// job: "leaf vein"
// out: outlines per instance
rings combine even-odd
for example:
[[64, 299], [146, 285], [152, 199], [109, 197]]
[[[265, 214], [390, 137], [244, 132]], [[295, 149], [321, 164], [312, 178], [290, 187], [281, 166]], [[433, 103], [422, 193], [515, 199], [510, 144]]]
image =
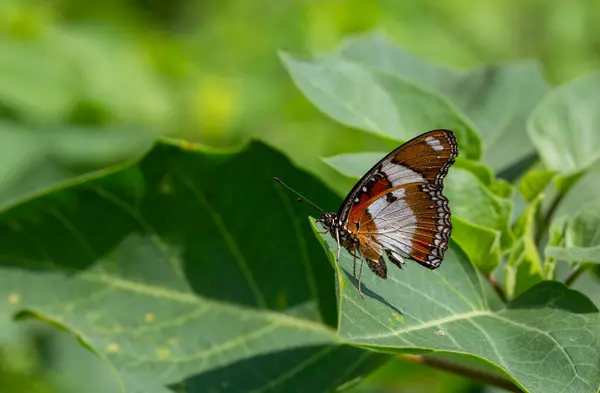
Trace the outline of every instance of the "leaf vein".
[[192, 192], [198, 201], [208, 212], [219, 231], [229, 248], [229, 250], [232, 254], [247, 282], [260, 308], [266, 309], [267, 307], [265, 299], [255, 279], [251, 270], [248, 265], [246, 260], [237, 244], [235, 239], [228, 230], [220, 214], [209, 204], [204, 195], [191, 181], [191, 180], [179, 173], [178, 175], [181, 180]]

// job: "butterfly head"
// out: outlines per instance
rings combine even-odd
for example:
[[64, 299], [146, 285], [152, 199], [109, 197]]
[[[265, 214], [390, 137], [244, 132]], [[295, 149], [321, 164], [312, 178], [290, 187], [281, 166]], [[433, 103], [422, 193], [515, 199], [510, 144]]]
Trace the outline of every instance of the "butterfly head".
[[318, 221], [324, 226], [327, 231], [332, 233], [340, 226], [338, 220], [337, 215], [333, 213], [323, 213], [319, 219]]
[[346, 244], [348, 240], [352, 237], [350, 233], [347, 229], [344, 224], [340, 219], [338, 215], [333, 213], [323, 213], [317, 222], [320, 222], [323, 226], [334, 238], [339, 239], [342, 244]]

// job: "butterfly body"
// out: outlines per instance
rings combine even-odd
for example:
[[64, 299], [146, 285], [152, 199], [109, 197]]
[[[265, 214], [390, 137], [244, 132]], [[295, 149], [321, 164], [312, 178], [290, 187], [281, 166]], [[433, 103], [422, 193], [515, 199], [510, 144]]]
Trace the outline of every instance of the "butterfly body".
[[[323, 213], [318, 221], [338, 242], [338, 261], [340, 253], [340, 247], [344, 247], [354, 258], [366, 261], [371, 271], [383, 279], [387, 279], [387, 268], [384, 256], [401, 269], [407, 259], [411, 259], [430, 269], [436, 269], [442, 262], [452, 231], [449, 202], [443, 194], [443, 181], [458, 154], [458, 146], [453, 131], [440, 129], [427, 132], [405, 143], [387, 155], [368, 171], [354, 186], [336, 213]], [[359, 294], [362, 270], [362, 262], [359, 277]]]

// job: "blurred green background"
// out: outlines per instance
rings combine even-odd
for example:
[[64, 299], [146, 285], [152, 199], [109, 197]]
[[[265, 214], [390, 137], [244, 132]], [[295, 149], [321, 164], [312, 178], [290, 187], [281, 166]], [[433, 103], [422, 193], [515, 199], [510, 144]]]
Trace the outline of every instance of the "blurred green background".
[[[61, 180], [144, 153], [155, 134], [168, 135], [216, 147], [234, 146], [256, 137], [288, 153], [296, 164], [318, 174], [335, 188], [346, 185], [320, 158], [346, 152], [389, 149], [380, 138], [335, 124], [311, 106], [293, 84], [278, 58], [278, 50], [305, 53], [334, 49], [343, 37], [362, 32], [381, 31], [401, 46], [430, 61], [459, 69], [530, 57], [541, 61], [547, 79], [555, 85], [600, 67], [600, 9], [594, 0], [557, 1], [419, 1], [413, 2], [348, 0], [290, 1], [232, 0], [208, 1], [108, 0], [90, 3], [72, 0], [1, 0], [0, 11], [0, 205], [7, 206], [17, 198]], [[0, 323], [0, 392], [99, 393], [115, 391], [104, 365], [69, 336], [38, 322], [11, 323]], [[490, 392], [494, 391], [448, 374], [395, 360], [353, 389], [357, 392]]]

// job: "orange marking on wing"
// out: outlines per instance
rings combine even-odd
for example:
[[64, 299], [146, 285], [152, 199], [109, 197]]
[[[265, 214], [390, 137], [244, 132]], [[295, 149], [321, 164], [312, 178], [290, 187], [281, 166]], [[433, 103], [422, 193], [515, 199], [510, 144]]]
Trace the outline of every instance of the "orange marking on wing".
[[[387, 194], [395, 190], [402, 188], [404, 188], [406, 192], [404, 199], [410, 206], [419, 205], [426, 207], [432, 204], [426, 199], [422, 197], [423, 193], [418, 190], [419, 183], [409, 183], [396, 187], [390, 188], [374, 196], [369, 198], [363, 202], [361, 194], [361, 203], [353, 207], [350, 212], [349, 218], [349, 222], [357, 222], [361, 219], [361, 233], [363, 230], [363, 224], [372, 221], [372, 220], [366, 209], [377, 199], [383, 197]], [[432, 213], [432, 217], [434, 217], [436, 213]], [[355, 228], [354, 224], [351, 228]]]
[[359, 243], [359, 251], [364, 257], [377, 262], [383, 251], [380, 245], [376, 242], [374, 236], [368, 232], [377, 233], [377, 228], [375, 224], [371, 219], [367, 211], [361, 216], [356, 215], [349, 217], [348, 229], [358, 237]]
[[364, 205], [368, 200], [369, 202], [369, 195], [366, 193], [362, 193], [359, 198], [359, 206], [358, 204], [356, 208], [358, 208], [362, 205]]
[[388, 179], [384, 177], [379, 180], [373, 185], [369, 191], [369, 195], [371, 198], [376, 197], [383, 193], [391, 187], [391, 184]]
[[378, 261], [382, 254], [382, 250], [380, 246], [376, 243], [372, 241], [364, 241], [366, 242], [361, 242], [360, 247], [360, 251], [363, 256], [374, 261]]
[[413, 247], [413, 248], [410, 254], [409, 253], [410, 258], [418, 262], [426, 262], [429, 251], [425, 251], [421, 248], [419, 248]]
[[371, 201], [375, 199], [379, 196], [384, 194], [388, 190], [390, 189], [391, 185], [387, 178], [382, 178], [370, 187], [366, 192], [361, 192], [359, 195], [359, 202], [352, 207], [351, 210], [350, 215], [352, 215], [356, 212], [361, 211], [369, 205]]

